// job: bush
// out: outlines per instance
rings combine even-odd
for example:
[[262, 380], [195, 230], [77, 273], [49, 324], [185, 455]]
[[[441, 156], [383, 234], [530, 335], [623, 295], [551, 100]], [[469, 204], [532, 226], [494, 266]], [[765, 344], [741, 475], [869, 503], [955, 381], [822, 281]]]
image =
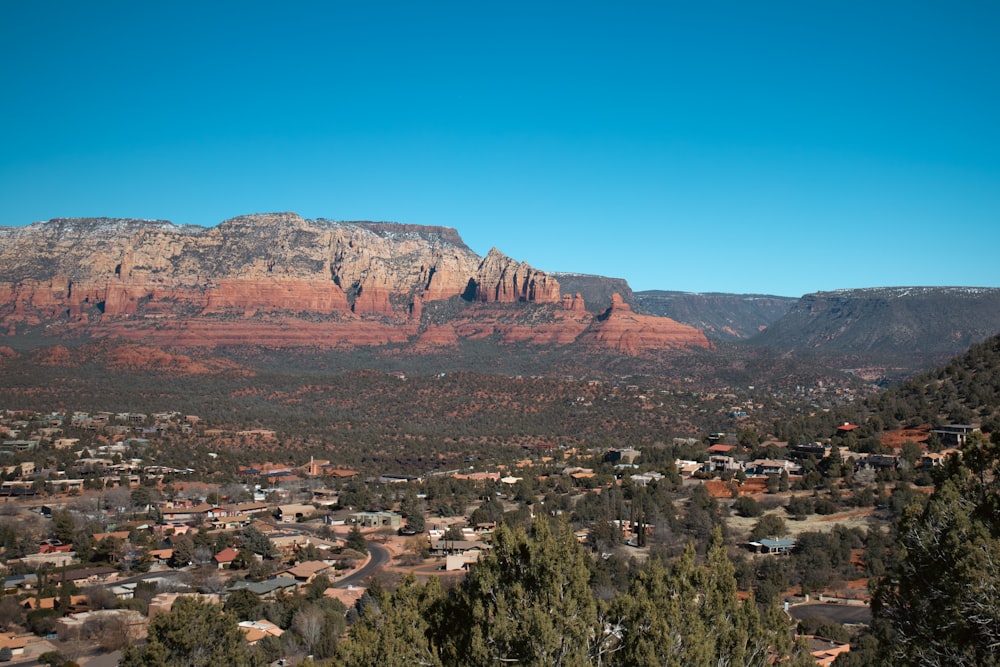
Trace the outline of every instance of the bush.
[[840, 642], [851, 642], [851, 633], [841, 624], [822, 617], [806, 617], [799, 622], [797, 629], [800, 634], [813, 635]]
[[838, 511], [838, 505], [829, 499], [822, 498], [816, 500], [814, 504], [814, 510], [816, 514], [825, 515], [832, 515]]
[[28, 613], [27, 618], [28, 629], [34, 634], [40, 636], [44, 636], [54, 632], [56, 622], [61, 615], [59, 611], [54, 609], [40, 609]]
[[734, 501], [733, 508], [740, 516], [751, 518], [760, 516], [763, 512], [759, 503], [751, 497], [747, 496], [741, 496]]
[[790, 499], [786, 507], [787, 513], [797, 519], [803, 519], [814, 512], [814, 505], [812, 499], [797, 496]]

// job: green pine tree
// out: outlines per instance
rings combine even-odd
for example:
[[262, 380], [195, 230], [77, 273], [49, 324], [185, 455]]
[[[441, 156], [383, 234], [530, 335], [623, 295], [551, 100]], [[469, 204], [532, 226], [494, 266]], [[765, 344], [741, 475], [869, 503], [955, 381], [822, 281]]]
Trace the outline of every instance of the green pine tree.
[[960, 463], [952, 459], [943, 479], [924, 507], [914, 503], [905, 511], [898, 529], [897, 547], [901, 556], [879, 585], [873, 602], [874, 628], [889, 627], [881, 647], [884, 664], [973, 665], [1000, 665], [1000, 517], [1000, 492], [996, 484], [998, 469], [997, 443], [987, 443], [983, 438], [971, 438]]
[[119, 663], [120, 667], [214, 667], [220, 665], [235, 667], [256, 667], [258, 661], [247, 645], [234, 616], [224, 613], [220, 607], [191, 597], [183, 597], [176, 600], [170, 612], [158, 615], [149, 623], [147, 644], [140, 646], [131, 646], [126, 648]]
[[545, 517], [538, 517], [533, 522], [529, 533], [520, 527], [513, 529], [501, 523], [494, 534], [493, 549], [474, 566], [458, 592], [451, 614], [453, 631], [442, 638], [445, 664], [490, 667], [505, 663], [542, 667], [570, 667], [590, 664], [589, 657], [603, 629], [598, 625], [597, 604], [588, 584], [589, 574], [585, 554], [567, 523], [561, 522], [553, 528]]
[[441, 667], [436, 647], [431, 641], [431, 620], [435, 617], [434, 610], [443, 602], [445, 595], [437, 578], [431, 578], [426, 585], [418, 583], [413, 575], [408, 575], [392, 594], [376, 589], [373, 602], [365, 606], [358, 621], [351, 627], [350, 637], [339, 646], [337, 654], [338, 663], [347, 667], [409, 667], [417, 665]]

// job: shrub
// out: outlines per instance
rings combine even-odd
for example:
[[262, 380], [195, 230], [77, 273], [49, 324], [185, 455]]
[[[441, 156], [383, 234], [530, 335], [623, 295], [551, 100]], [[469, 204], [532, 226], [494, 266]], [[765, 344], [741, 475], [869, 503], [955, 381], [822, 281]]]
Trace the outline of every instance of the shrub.
[[733, 508], [740, 516], [751, 518], [760, 516], [763, 512], [759, 503], [751, 497], [747, 496], [741, 496], [734, 501]]

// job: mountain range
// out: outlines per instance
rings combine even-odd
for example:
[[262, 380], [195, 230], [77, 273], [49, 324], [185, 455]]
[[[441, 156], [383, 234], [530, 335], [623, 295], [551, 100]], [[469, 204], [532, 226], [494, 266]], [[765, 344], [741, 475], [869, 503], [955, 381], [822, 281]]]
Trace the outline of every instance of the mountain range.
[[493, 249], [483, 258], [467, 247], [455, 229], [381, 222], [306, 220], [293, 213], [242, 215], [207, 229], [163, 221], [99, 218], [56, 219], [20, 227], [0, 227], [0, 344], [12, 350], [103, 339], [137, 341], [159, 348], [216, 349], [234, 345], [271, 349], [365, 350], [397, 358], [463, 354], [473, 348], [550, 360], [584, 356], [631, 361], [633, 368], [654, 358], [660, 368], [688, 355], [733, 354], [734, 345], [752, 355], [783, 355], [838, 368], [869, 369], [873, 377], [902, 375], [937, 364], [1000, 331], [1000, 289], [944, 287], [878, 288], [809, 294], [797, 299], [768, 295], [706, 294], [665, 291], [633, 292], [625, 279], [542, 271]]

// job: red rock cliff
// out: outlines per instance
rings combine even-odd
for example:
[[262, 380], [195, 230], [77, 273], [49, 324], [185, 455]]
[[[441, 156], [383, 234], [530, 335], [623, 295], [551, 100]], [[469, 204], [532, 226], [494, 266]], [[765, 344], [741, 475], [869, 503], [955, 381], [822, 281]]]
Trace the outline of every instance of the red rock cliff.
[[479, 265], [474, 281], [475, 300], [486, 303], [494, 302], [501, 303], [531, 302], [542, 303], [560, 303], [561, 297], [558, 281], [546, 274], [531, 267], [523, 262], [518, 263], [493, 247]]
[[690, 347], [710, 347], [710, 343], [701, 331], [667, 318], [635, 314], [628, 304], [624, 303], [620, 295], [614, 293], [611, 307], [602, 315], [597, 318], [588, 330], [579, 338], [580, 342], [605, 347], [610, 347], [631, 355], [667, 349], [676, 349]]
[[582, 296], [562, 296], [558, 281], [551, 275], [508, 257], [494, 247], [483, 259], [467, 247], [454, 229], [389, 223], [309, 221], [289, 212], [236, 217], [211, 228], [179, 226], [163, 221], [100, 219], [60, 219], [17, 228], [0, 228], [0, 329], [16, 334], [19, 327], [51, 324], [96, 336], [115, 335], [177, 345], [207, 346], [251, 342], [261, 345], [375, 346], [413, 342], [432, 346], [453, 345], [463, 338], [489, 338], [499, 342], [550, 345], [586, 344], [610, 347], [632, 354], [672, 347], [708, 344], [701, 333], [668, 319], [634, 315], [619, 297], [597, 322], [585, 309]]

